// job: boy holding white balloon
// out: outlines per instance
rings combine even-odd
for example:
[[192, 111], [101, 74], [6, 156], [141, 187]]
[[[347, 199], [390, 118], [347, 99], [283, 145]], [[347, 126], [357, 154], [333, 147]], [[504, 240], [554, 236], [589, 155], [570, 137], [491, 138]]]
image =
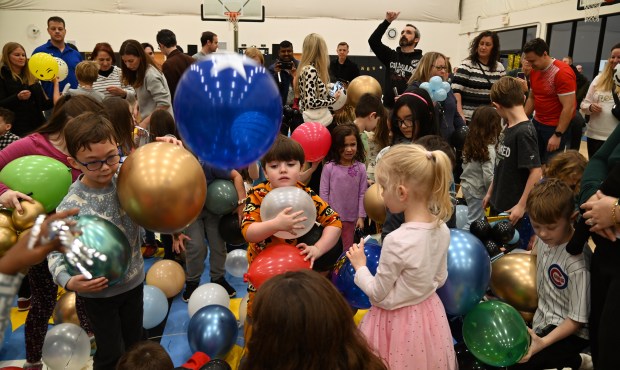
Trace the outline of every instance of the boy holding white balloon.
[[532, 253], [537, 255], [536, 264], [536, 284], [538, 296], [538, 305], [530, 331], [531, 343], [528, 352], [513, 369], [539, 369], [554, 368], [593, 369], [590, 355], [579, 353], [588, 346], [588, 329], [584, 326], [588, 322], [589, 310], [590, 275], [585, 263], [583, 254], [573, 256], [566, 251], [566, 246], [574, 231], [572, 226], [577, 215], [575, 210], [573, 192], [566, 184], [559, 180], [549, 178], [537, 183], [530, 192], [526, 205], [535, 232], [537, 236]]
[[[304, 153], [300, 144], [287, 137], [279, 136], [271, 148], [260, 161], [268, 180], [254, 187], [248, 192], [242, 224], [242, 232], [245, 238], [249, 242], [248, 251], [248, 260], [250, 265], [258, 254], [271, 245], [286, 244], [298, 247], [305, 260], [310, 260], [312, 267], [317, 260], [336, 245], [340, 237], [342, 225], [338, 214], [310, 188], [303, 185], [300, 181], [301, 166], [304, 162]], [[323, 226], [322, 236], [312, 246], [304, 243], [297, 244], [297, 238], [308, 232], [312, 226], [302, 224], [308, 220], [303, 210], [293, 209], [284, 204], [280, 205], [286, 207], [273, 218], [268, 220], [261, 219], [261, 204], [271, 190], [286, 187], [301, 189], [307, 193], [311, 199], [316, 210], [316, 222]], [[251, 322], [252, 313], [251, 309], [255, 290], [253, 286], [249, 284], [248, 312], [246, 321]], [[279, 238], [276, 233], [285, 236]], [[246, 327], [246, 334], [249, 332]]]
[[120, 162], [114, 128], [107, 118], [88, 111], [67, 122], [64, 133], [67, 150], [70, 155], [67, 159], [73, 167], [83, 172], [71, 186], [68, 193], [56, 210], [60, 211], [76, 207], [81, 209], [79, 215], [95, 215], [110, 221], [120, 229], [127, 238], [131, 247], [131, 259], [126, 273], [119, 282], [112, 286], [108, 286], [108, 280], [104, 277], [88, 279], [83, 275], [72, 276], [69, 272], [63, 255], [57, 252], [48, 255], [49, 269], [56, 283], [66, 289], [75, 292], [84, 298], [86, 312], [96, 338], [97, 348], [94, 358], [94, 369], [113, 369], [123, 352], [142, 339], [144, 263], [140, 248], [139, 227], [121, 207], [116, 190], [116, 173]]

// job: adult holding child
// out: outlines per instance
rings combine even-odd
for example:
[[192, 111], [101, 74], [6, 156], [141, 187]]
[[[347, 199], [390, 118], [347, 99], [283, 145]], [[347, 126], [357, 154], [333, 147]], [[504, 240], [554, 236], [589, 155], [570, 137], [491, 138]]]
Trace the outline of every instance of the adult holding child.
[[477, 107], [491, 104], [490, 94], [491, 86], [505, 75], [505, 70], [503, 65], [499, 62], [500, 52], [500, 42], [497, 33], [490, 31], [484, 31], [474, 38], [470, 44], [469, 51], [469, 55], [457, 69], [452, 80], [452, 87], [457, 103], [457, 109], [465, 121], [469, 121]]
[[147, 56], [142, 46], [138, 41], [129, 39], [121, 45], [120, 52], [123, 63], [122, 65], [123, 83], [132, 86], [136, 91], [140, 115], [142, 119], [139, 123], [140, 127], [148, 129], [150, 122], [150, 114], [158, 109], [167, 110], [173, 115], [172, 108], [171, 96], [166, 79], [161, 70], [155, 63], [152, 58]]
[[99, 66], [99, 71], [97, 80], [93, 84], [93, 89], [102, 93], [106, 98], [116, 96], [127, 100], [131, 103], [136, 99], [136, 93], [133, 87], [122, 83], [122, 69], [116, 65], [116, 61], [115, 54], [110, 44], [106, 42], [96, 43], [89, 60], [97, 62]]
[[16, 115], [12, 127], [12, 132], [21, 137], [22, 137], [41, 126], [45, 121], [42, 111], [53, 108], [53, 103], [50, 95], [46, 96], [40, 84], [30, 72], [27, 65], [27, 58], [25, 50], [21, 44], [14, 42], [7, 42], [2, 49], [2, 58], [0, 61], [0, 107], [6, 108], [12, 111]]

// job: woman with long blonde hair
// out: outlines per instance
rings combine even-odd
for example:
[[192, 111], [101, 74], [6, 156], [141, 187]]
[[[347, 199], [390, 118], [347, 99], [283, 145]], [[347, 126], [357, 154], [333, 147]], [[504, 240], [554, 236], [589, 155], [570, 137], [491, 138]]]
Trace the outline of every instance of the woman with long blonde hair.
[[53, 108], [53, 100], [47, 97], [38, 81], [30, 72], [28, 68], [28, 59], [24, 48], [21, 44], [14, 42], [9, 42], [4, 45], [0, 62], [0, 107], [8, 109], [15, 114], [15, 118], [11, 130], [15, 134], [22, 137], [40, 127], [45, 121], [42, 111]]
[[327, 127], [332, 121], [332, 116], [327, 108], [335, 104], [342, 92], [338, 91], [331, 97], [328, 87], [330, 81], [329, 74], [329, 56], [325, 40], [319, 35], [315, 33], [310, 33], [304, 40], [302, 50], [302, 58], [297, 70], [298, 70], [295, 89], [299, 96], [299, 105], [306, 122], [310, 121], [319, 122]]
[[588, 156], [590, 159], [605, 142], [618, 123], [618, 120], [612, 115], [611, 110], [614, 105], [613, 91], [617, 94], [620, 90], [614, 83], [614, 78], [615, 68], [620, 61], [620, 42], [611, 48], [611, 53], [604, 68], [603, 72], [596, 76], [591, 83], [586, 96], [581, 103], [580, 108], [585, 115], [591, 115], [586, 130]]

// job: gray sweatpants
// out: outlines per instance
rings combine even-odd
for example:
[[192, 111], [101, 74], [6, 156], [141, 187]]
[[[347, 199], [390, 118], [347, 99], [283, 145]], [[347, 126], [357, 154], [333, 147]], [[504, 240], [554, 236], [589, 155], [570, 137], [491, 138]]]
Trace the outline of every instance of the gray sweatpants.
[[191, 240], [185, 242], [186, 250], [186, 281], [192, 281], [199, 282], [205, 267], [204, 263], [207, 253], [207, 247], [210, 251], [209, 259], [211, 280], [215, 280], [225, 276], [225, 264], [227, 253], [226, 245], [219, 233], [218, 228], [220, 220], [222, 216], [211, 213], [204, 208], [198, 218], [185, 230], [185, 233]]

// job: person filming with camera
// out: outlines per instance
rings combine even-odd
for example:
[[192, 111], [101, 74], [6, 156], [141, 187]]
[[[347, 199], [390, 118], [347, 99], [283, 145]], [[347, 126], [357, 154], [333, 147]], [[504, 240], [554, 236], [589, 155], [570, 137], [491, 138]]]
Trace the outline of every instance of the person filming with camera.
[[295, 81], [296, 71], [300, 61], [294, 58], [293, 50], [293, 46], [290, 41], [284, 40], [279, 45], [278, 57], [275, 62], [268, 68], [275, 80], [278, 86], [284, 108], [284, 119], [281, 128], [282, 134], [287, 135], [289, 128], [291, 132], [298, 126], [303, 123], [303, 119], [299, 111], [298, 105], [296, 101], [294, 85]]

